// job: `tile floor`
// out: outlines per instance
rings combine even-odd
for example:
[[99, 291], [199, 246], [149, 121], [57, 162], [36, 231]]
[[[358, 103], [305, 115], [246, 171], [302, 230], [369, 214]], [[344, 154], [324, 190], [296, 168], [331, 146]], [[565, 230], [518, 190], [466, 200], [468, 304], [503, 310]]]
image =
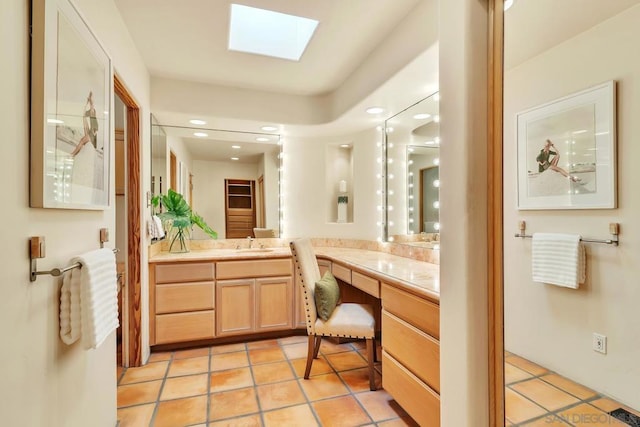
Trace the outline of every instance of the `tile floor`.
[[543, 426], [562, 427], [574, 426], [579, 427], [618, 426], [622, 427], [628, 425], [608, 415], [608, 412], [621, 407], [639, 416], [640, 412], [635, 411], [577, 383], [571, 381], [549, 370], [512, 353], [505, 352], [505, 402], [506, 426], [539, 427]]
[[[414, 422], [384, 390], [370, 392], [363, 341], [338, 345], [323, 339], [319, 359], [314, 361], [310, 379], [302, 379], [306, 361], [307, 336], [285, 338], [216, 346], [152, 354], [148, 364], [138, 368], [118, 368], [118, 427], [257, 426], [416, 426]], [[381, 378], [377, 371], [376, 382], [380, 388]]]

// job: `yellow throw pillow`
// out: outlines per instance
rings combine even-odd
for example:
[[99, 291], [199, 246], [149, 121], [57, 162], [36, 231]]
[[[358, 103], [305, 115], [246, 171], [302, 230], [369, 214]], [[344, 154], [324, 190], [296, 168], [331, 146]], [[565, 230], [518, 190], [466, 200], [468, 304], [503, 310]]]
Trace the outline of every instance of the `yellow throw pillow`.
[[340, 289], [336, 280], [329, 270], [327, 271], [321, 279], [315, 283], [314, 297], [318, 316], [325, 321], [329, 319], [338, 303], [340, 296]]

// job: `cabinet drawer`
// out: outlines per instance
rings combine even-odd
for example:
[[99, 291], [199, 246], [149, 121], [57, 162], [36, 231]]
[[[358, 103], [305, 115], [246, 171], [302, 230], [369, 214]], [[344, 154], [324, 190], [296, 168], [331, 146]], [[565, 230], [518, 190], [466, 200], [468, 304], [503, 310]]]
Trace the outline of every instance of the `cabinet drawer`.
[[321, 277], [324, 276], [325, 272], [327, 271], [331, 271], [332, 264], [331, 261], [325, 260], [318, 260], [318, 264], [321, 276]]
[[253, 260], [217, 262], [217, 279], [229, 279], [240, 278], [261, 277], [284, 276], [291, 276], [293, 271], [291, 258], [285, 259]]
[[215, 273], [214, 263], [210, 262], [202, 263], [194, 263], [180, 262], [182, 263], [170, 264], [155, 264], [155, 283], [172, 283], [185, 282], [208, 281], [214, 281]]
[[334, 277], [339, 279], [349, 284], [352, 284], [351, 270], [348, 268], [342, 266], [335, 263], [333, 263], [332, 266], [332, 273]]
[[439, 306], [426, 300], [384, 283], [382, 285], [382, 304], [384, 309], [420, 329], [435, 338], [439, 340]]
[[354, 271], [352, 274], [352, 285], [357, 288], [377, 298], [380, 298], [380, 284], [378, 280], [369, 277]]
[[439, 376], [439, 343], [428, 335], [393, 315], [383, 310], [382, 315], [382, 345], [385, 350], [405, 367], [435, 391], [439, 393], [440, 389]]
[[440, 400], [439, 395], [432, 390], [387, 353], [383, 351], [382, 357], [383, 383], [383, 387], [421, 427], [440, 427]]
[[180, 313], [157, 315], [155, 323], [156, 325], [156, 344], [162, 344], [212, 338], [215, 336], [215, 318], [213, 310], [189, 313]]
[[214, 308], [214, 302], [215, 286], [213, 282], [207, 282], [205, 283], [169, 284], [156, 286], [156, 314], [183, 312], [187, 311], [210, 310]]

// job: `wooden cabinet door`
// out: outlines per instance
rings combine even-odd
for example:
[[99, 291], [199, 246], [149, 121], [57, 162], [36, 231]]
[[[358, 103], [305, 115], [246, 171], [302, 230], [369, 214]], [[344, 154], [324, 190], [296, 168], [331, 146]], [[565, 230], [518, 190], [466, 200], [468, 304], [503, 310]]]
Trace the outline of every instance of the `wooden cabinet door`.
[[275, 330], [291, 329], [293, 320], [291, 303], [293, 295], [292, 281], [291, 277], [282, 277], [278, 278], [263, 278], [255, 279], [256, 289], [256, 312], [257, 317], [256, 332]]
[[226, 336], [250, 333], [254, 331], [255, 307], [254, 284], [254, 279], [235, 280], [217, 281], [216, 286], [217, 317], [216, 322], [217, 332], [217, 336]]

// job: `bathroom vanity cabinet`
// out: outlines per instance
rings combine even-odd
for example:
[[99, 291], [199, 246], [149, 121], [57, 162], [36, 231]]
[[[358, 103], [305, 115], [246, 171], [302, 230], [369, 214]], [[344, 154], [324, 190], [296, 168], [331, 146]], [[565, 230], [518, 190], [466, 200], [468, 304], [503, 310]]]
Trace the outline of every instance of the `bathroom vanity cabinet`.
[[421, 426], [440, 426], [440, 401], [439, 397], [440, 385], [439, 306], [432, 302], [388, 284], [382, 283], [382, 338], [383, 354], [382, 358], [383, 386], [394, 398]]

